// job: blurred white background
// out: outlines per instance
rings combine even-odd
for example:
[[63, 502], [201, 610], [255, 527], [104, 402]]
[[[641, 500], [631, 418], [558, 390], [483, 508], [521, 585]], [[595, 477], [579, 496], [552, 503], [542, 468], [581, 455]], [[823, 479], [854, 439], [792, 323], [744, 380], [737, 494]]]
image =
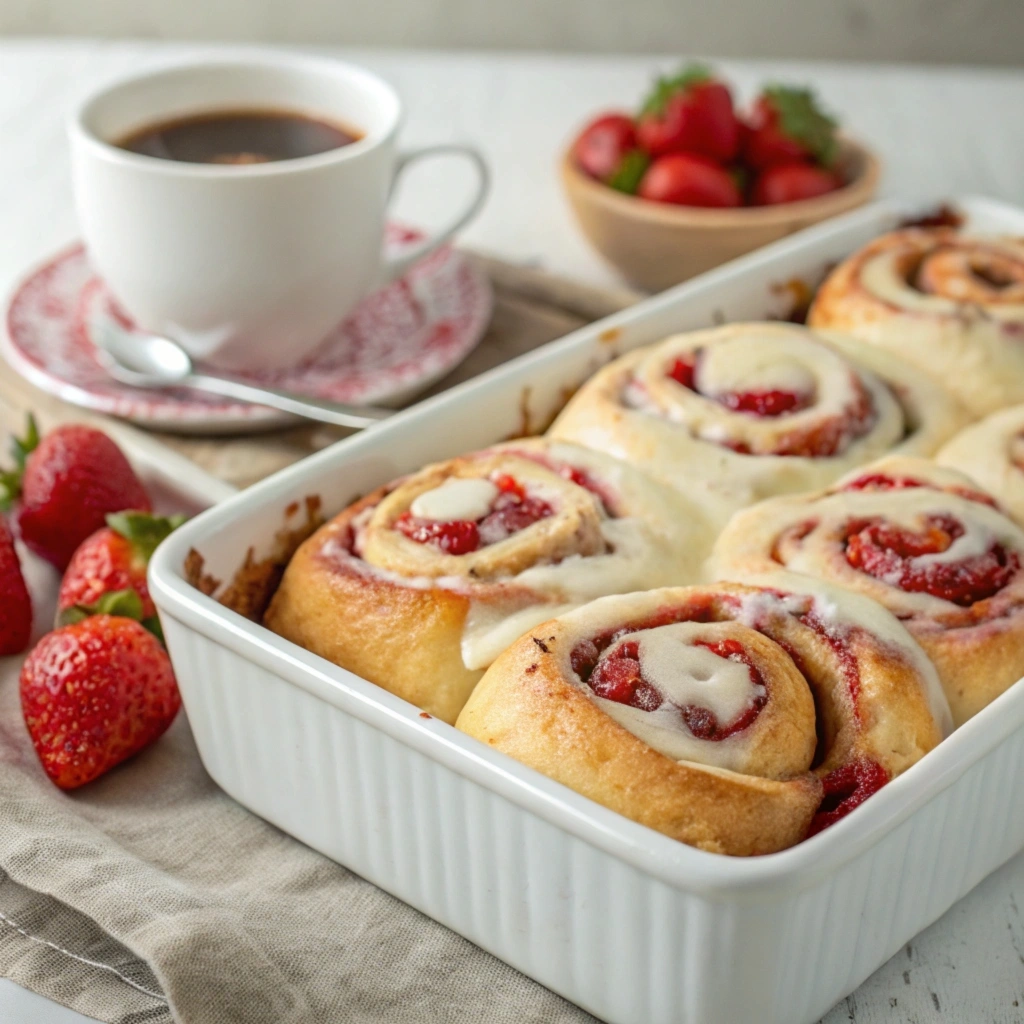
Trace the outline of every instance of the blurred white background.
[[543, 49], [600, 52], [681, 52], [743, 57], [776, 57], [1024, 65], [1024, 0], [710, 0], [380, 0], [366, 4], [339, 0], [0, 0], [0, 35], [67, 35], [320, 44]]

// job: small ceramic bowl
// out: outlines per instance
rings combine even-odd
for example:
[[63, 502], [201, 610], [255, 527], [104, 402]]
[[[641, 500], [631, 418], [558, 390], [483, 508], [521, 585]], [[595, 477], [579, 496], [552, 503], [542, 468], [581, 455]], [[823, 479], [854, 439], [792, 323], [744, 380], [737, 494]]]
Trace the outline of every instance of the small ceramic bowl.
[[881, 172], [880, 161], [869, 149], [846, 138], [841, 143], [839, 167], [848, 183], [834, 192], [811, 199], [772, 206], [732, 208], [698, 208], [655, 202], [618, 192], [588, 177], [576, 165], [570, 149], [563, 157], [561, 171], [564, 187], [581, 229], [596, 250], [633, 285], [648, 291], [659, 291], [798, 230], [861, 206], [875, 195]]

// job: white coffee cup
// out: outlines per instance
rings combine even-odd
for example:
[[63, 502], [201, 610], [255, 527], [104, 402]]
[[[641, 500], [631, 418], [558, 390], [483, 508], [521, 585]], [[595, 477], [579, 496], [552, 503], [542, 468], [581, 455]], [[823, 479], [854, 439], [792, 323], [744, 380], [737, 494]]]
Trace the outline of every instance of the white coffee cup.
[[[450, 238], [481, 206], [489, 184], [486, 166], [475, 148], [443, 144], [400, 154], [395, 146], [402, 106], [393, 88], [361, 68], [331, 59], [262, 55], [172, 66], [119, 81], [87, 97], [74, 112], [69, 125], [76, 204], [91, 263], [125, 311], [141, 328], [175, 337], [195, 358], [226, 370], [267, 370], [293, 364], [312, 352], [360, 299]], [[356, 142], [320, 154], [273, 162], [238, 165], [187, 163], [145, 156], [118, 147], [118, 141], [148, 125], [201, 113], [239, 110], [287, 110], [351, 126], [362, 135]], [[454, 221], [397, 261], [387, 262], [381, 253], [386, 209], [397, 175], [415, 159], [454, 152], [471, 160], [479, 176], [476, 190]]]

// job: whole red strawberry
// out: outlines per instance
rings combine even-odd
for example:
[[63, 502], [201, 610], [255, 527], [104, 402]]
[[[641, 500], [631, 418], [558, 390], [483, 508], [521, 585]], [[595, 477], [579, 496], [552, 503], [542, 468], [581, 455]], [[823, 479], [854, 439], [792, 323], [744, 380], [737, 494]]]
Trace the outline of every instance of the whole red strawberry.
[[59, 623], [63, 625], [100, 610], [110, 612], [110, 607], [99, 608], [98, 604], [106, 594], [127, 590], [133, 590], [141, 600], [141, 616], [146, 626], [159, 634], [155, 607], [149, 594], [146, 578], [148, 563], [157, 546], [184, 520], [184, 516], [160, 517], [144, 512], [129, 511], [109, 514], [106, 519], [108, 525], [88, 537], [75, 552], [63, 577], [58, 599]]
[[722, 167], [708, 158], [688, 153], [672, 153], [655, 160], [641, 180], [637, 194], [642, 198], [654, 201], [700, 207], [734, 207], [742, 204], [742, 195], [733, 177]]
[[590, 121], [577, 138], [573, 147], [575, 159], [581, 168], [593, 178], [605, 181], [615, 173], [625, 155], [636, 147], [635, 127], [631, 118], [624, 114], [606, 113]]
[[590, 176], [617, 190], [633, 194], [650, 161], [649, 157], [637, 147], [634, 120], [623, 114], [611, 113], [600, 116], [589, 123], [575, 140], [573, 152], [577, 165]]
[[777, 164], [798, 161], [810, 161], [828, 167], [834, 162], [837, 150], [836, 123], [819, 108], [811, 89], [778, 86], [766, 87], [756, 101], [744, 145], [744, 156], [748, 164], [759, 170]]
[[826, 169], [802, 162], [792, 162], [772, 165], [761, 172], [754, 184], [751, 197], [753, 205], [771, 205], [793, 202], [811, 198], [831, 192], [841, 187], [843, 182], [837, 175]]
[[31, 636], [32, 616], [31, 600], [24, 580], [11, 533], [5, 520], [0, 516], [0, 657], [19, 653], [27, 647]]
[[87, 426], [74, 424], [57, 427], [40, 440], [34, 420], [30, 418], [28, 436], [23, 440], [14, 440], [15, 471], [2, 474], [0, 486], [4, 503], [8, 505], [17, 500], [16, 516], [22, 540], [28, 548], [63, 571], [77, 547], [91, 534], [103, 526], [108, 513], [131, 509], [150, 511], [152, 506], [148, 495], [122, 452], [112, 440], [100, 431]]
[[50, 779], [61, 789], [73, 789], [94, 780], [157, 739], [171, 724], [181, 704], [169, 658], [160, 642], [139, 623], [129, 618], [100, 614], [51, 632], [42, 638], [26, 659], [19, 679], [23, 717], [42, 765]]
[[730, 162], [738, 153], [740, 142], [740, 124], [736, 116], [728, 87], [712, 77], [710, 69], [697, 65], [685, 69], [677, 76], [660, 78], [643, 106], [637, 124], [636, 134], [639, 146], [654, 158], [678, 151], [699, 154], [719, 162]]

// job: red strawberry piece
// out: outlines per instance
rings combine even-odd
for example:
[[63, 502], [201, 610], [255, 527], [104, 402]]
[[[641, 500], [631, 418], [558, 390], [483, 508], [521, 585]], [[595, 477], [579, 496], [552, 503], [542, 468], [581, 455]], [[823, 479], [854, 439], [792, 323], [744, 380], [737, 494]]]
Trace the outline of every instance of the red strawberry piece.
[[773, 205], [793, 202], [826, 194], [842, 187], [843, 181], [831, 171], [802, 162], [775, 164], [762, 171], [755, 182], [751, 196], [753, 205]]
[[713, 78], [709, 69], [699, 65], [686, 68], [677, 76], [659, 78], [644, 104], [637, 122], [636, 135], [639, 146], [654, 158], [676, 152], [686, 152], [700, 154], [719, 162], [730, 162], [739, 152], [741, 128], [733, 107], [731, 95], [727, 86]]
[[112, 440], [100, 431], [83, 425], [73, 424], [57, 427], [40, 441], [34, 421], [30, 418], [27, 439], [14, 441], [15, 470], [0, 476], [0, 494], [7, 505], [17, 500], [16, 514], [22, 540], [35, 553], [63, 570], [82, 541], [104, 525], [107, 514], [128, 509], [151, 511], [150, 498], [122, 452]]
[[771, 85], [765, 89], [756, 101], [744, 146], [744, 156], [747, 163], [756, 169], [797, 161], [812, 161], [824, 166], [832, 166], [837, 152], [836, 122], [820, 109], [811, 90]]
[[615, 173], [625, 155], [636, 148], [636, 138], [633, 120], [627, 114], [609, 113], [597, 117], [586, 126], [574, 143], [574, 154], [577, 164], [590, 176], [605, 182]]
[[133, 590], [141, 598], [142, 618], [147, 621], [155, 617], [156, 611], [149, 593], [146, 578], [148, 563], [157, 546], [184, 520], [184, 516], [161, 517], [142, 512], [129, 511], [109, 514], [106, 518], [108, 525], [90, 536], [76, 550], [63, 577], [58, 599], [59, 625], [98, 611], [97, 603], [107, 594], [125, 590]]
[[19, 680], [23, 716], [42, 766], [53, 782], [62, 789], [73, 789], [94, 780], [156, 740], [171, 724], [181, 704], [169, 657], [160, 642], [138, 622], [119, 616], [97, 615], [45, 635], [27, 657]]
[[0, 657], [19, 653], [27, 647], [31, 636], [32, 616], [31, 599], [26, 586], [10, 530], [5, 520], [0, 516]]
[[707, 158], [687, 153], [674, 153], [658, 158], [644, 175], [639, 187], [638, 196], [655, 201], [701, 207], [734, 207], [742, 205], [742, 195], [734, 179], [726, 170]]

